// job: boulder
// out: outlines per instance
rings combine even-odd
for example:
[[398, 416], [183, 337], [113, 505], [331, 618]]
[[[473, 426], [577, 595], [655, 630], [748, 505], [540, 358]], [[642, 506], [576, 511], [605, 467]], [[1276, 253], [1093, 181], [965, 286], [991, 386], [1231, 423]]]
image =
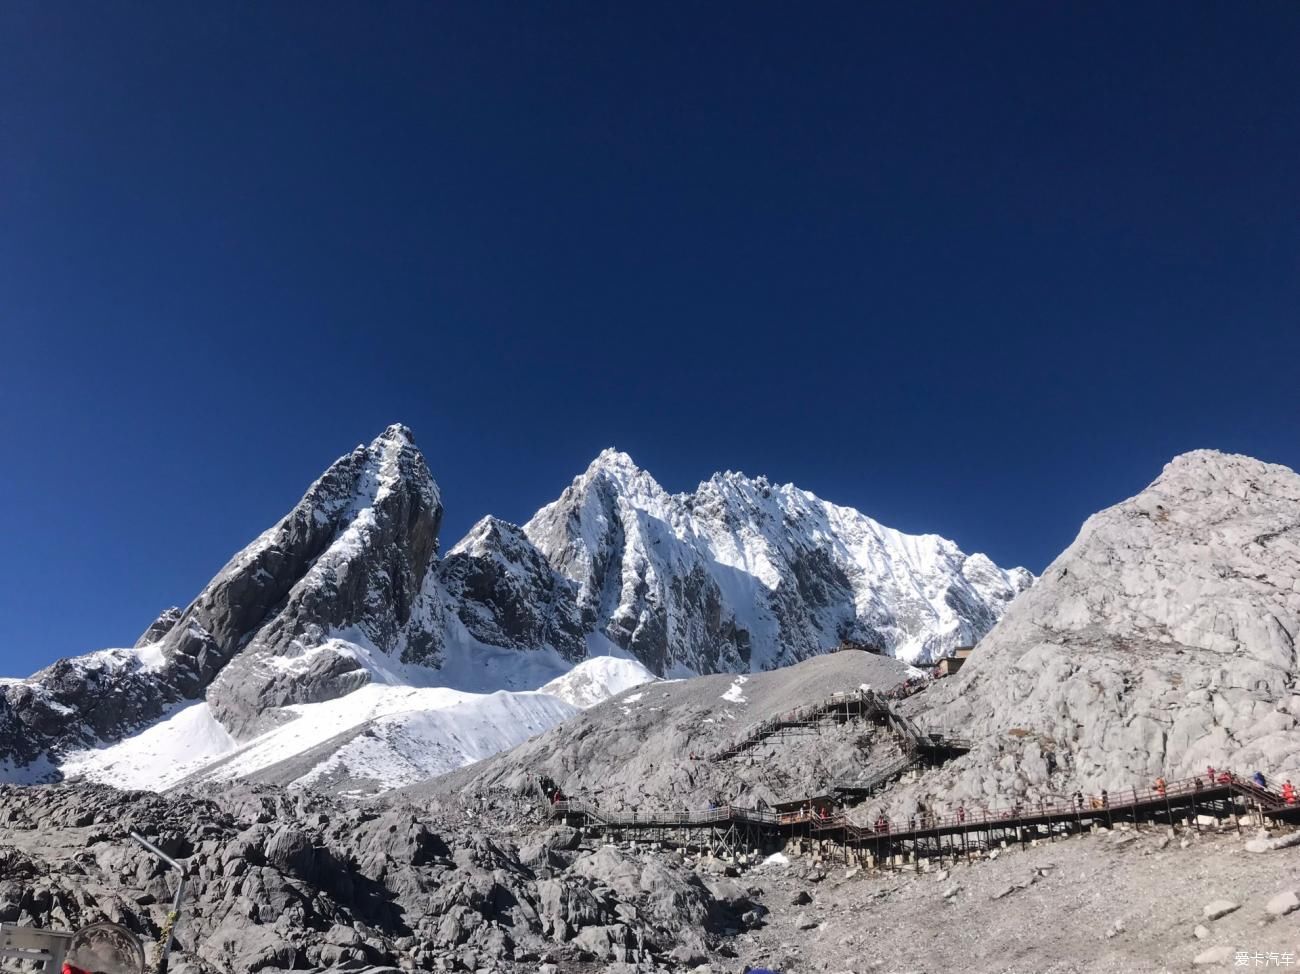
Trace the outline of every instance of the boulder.
[[1272, 897], [1266, 905], [1266, 913], [1275, 916], [1284, 916], [1300, 908], [1300, 899], [1294, 891], [1288, 890], [1279, 893]]
[[1234, 954], [1234, 947], [1226, 945], [1219, 945], [1205, 950], [1197, 954], [1193, 960], [1193, 965], [1202, 966], [1225, 964], [1233, 960]]
[[1245, 845], [1247, 851], [1253, 853], [1264, 853], [1300, 845], [1300, 831], [1298, 831], [1271, 838], [1255, 838], [1248, 841]]
[[302, 830], [289, 826], [284, 826], [273, 832], [265, 847], [265, 857], [268, 864], [284, 873], [309, 881], [316, 879], [318, 852], [309, 836]]
[[1203, 909], [1203, 916], [1208, 920], [1216, 920], [1239, 909], [1239, 904], [1226, 899], [1218, 899], [1206, 904]]

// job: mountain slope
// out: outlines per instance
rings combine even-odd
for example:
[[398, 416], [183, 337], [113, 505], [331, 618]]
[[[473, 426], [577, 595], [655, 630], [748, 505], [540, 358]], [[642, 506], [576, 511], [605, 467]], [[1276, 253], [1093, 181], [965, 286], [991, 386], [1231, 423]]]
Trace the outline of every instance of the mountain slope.
[[708, 758], [768, 718], [865, 686], [885, 692], [906, 681], [910, 668], [895, 659], [858, 651], [824, 654], [782, 669], [749, 675], [723, 674], [647, 684], [612, 697], [510, 751], [409, 790], [406, 795], [419, 798], [460, 793], [523, 792], [541, 774], [552, 778], [567, 794], [595, 799], [608, 809], [702, 809], [711, 801], [749, 806], [824, 792], [834, 785], [856, 781], [901, 757], [896, 742], [855, 722], [822, 725], [813, 733], [770, 737], [730, 761], [713, 761]]
[[791, 485], [780, 486], [734, 473], [716, 475], [691, 494], [670, 495], [625, 454], [608, 449], [553, 503], [543, 508], [524, 527], [524, 533], [555, 567], [574, 582], [584, 625], [602, 632], [657, 673], [682, 674], [765, 669], [804, 659], [846, 640], [913, 662], [932, 661], [956, 646], [974, 643], [994, 624], [1013, 597], [1033, 582], [1026, 570], [1002, 571], [983, 555], [966, 556], [953, 543], [933, 535], [910, 536], [885, 527], [853, 509], [835, 506]]
[[[763, 669], [807, 657], [848, 639], [910, 659], [924, 659], [983, 634], [1032, 577], [1022, 570], [1007, 572], [934, 536], [909, 537], [794, 488], [734, 474], [718, 475], [690, 495], [671, 496], [624, 455], [609, 450], [523, 528], [487, 516], [440, 559], [441, 493], [409, 429], [396, 424], [333, 463], [286, 516], [232, 558], [186, 608], [163, 611], [132, 649], [107, 650], [59, 662], [28, 679], [0, 681], [0, 777], [24, 781], [56, 775], [65, 756], [98, 750], [186, 712], [201, 753], [225, 736], [241, 747], [290, 723], [305, 727], [303, 708], [345, 699], [367, 687], [445, 688], [474, 693], [536, 690], [590, 656], [631, 656], [653, 674]], [[577, 674], [555, 691], [584, 707], [629, 684], [629, 674]], [[188, 705], [203, 702], [202, 721]]]
[[1207, 765], [1273, 772], [1296, 769], [1300, 707], [1296, 642], [1300, 629], [1300, 475], [1285, 467], [1211, 450], [1180, 455], [1140, 494], [1089, 518], [1070, 547], [1048, 567], [1036, 585], [1012, 605], [957, 677], [908, 702], [933, 723], [958, 727], [984, 744], [967, 758], [933, 777], [926, 787], [935, 799], [1026, 792], [1032, 795], [1149, 784], [1156, 776], [1177, 777], [1203, 773]]
[[191, 703], [139, 733], [107, 747], [73, 751], [63, 758], [63, 775], [121, 787], [158, 789], [243, 779], [265, 783], [373, 793], [440, 775], [514, 746], [578, 713], [578, 708], [554, 696], [538, 692], [465, 693], [446, 689], [370, 684], [339, 699], [291, 706], [292, 718], [243, 743], [226, 733], [206, 702]]

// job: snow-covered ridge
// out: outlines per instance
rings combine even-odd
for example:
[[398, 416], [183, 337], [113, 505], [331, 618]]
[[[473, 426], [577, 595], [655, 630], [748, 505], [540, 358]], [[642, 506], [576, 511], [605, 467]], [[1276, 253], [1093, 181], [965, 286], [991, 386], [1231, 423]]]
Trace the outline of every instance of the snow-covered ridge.
[[524, 534], [576, 587], [583, 617], [658, 673], [762, 670], [813, 655], [847, 639], [915, 663], [933, 660], [958, 645], [974, 643], [993, 626], [1011, 599], [1034, 581], [1025, 569], [1002, 570], [983, 554], [965, 555], [955, 543], [935, 535], [911, 535], [886, 527], [854, 509], [826, 502], [809, 491], [734, 472], [716, 474], [691, 493], [670, 495], [625, 453], [607, 449], [551, 504], [541, 509], [524, 527]]

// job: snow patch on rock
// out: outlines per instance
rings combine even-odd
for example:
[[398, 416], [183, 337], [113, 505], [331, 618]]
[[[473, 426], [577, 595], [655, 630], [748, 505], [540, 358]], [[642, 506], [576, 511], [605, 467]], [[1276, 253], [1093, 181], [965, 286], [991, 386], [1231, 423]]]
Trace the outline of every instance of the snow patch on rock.
[[566, 674], [541, 686], [538, 692], [552, 695], [578, 708], [587, 709], [628, 690], [656, 681], [657, 677], [636, 660], [606, 656], [589, 659], [578, 664]]

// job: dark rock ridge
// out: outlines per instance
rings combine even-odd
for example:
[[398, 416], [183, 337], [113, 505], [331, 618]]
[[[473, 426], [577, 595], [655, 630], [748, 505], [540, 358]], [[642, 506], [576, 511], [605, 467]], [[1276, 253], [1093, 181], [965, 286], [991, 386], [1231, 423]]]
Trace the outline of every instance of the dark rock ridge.
[[575, 586], [552, 567], [518, 527], [492, 516], [480, 520], [443, 560], [439, 571], [450, 603], [467, 631], [484, 644], [520, 649], [551, 645], [566, 659], [576, 662], [586, 657], [584, 623], [577, 607]]
[[47, 751], [117, 739], [160, 715], [173, 703], [207, 696], [216, 715], [236, 733], [251, 733], [272, 707], [335, 697], [367, 682], [368, 673], [354, 656], [327, 648], [329, 634], [349, 630], [378, 649], [408, 662], [437, 662], [439, 629], [426, 624], [431, 611], [428, 577], [437, 560], [437, 540], [442, 511], [439, 491], [407, 428], [393, 425], [368, 446], [361, 446], [330, 466], [288, 515], [233, 558], [176, 619], [166, 612], [147, 632], [163, 634], [140, 652], [113, 650], [58, 662], [25, 682], [0, 686], [0, 760], [29, 765]]
[[908, 537], [800, 490], [734, 474], [718, 475], [690, 495], [670, 496], [624, 455], [609, 450], [523, 528], [489, 516], [441, 559], [438, 538], [443, 509], [439, 490], [409, 429], [396, 424], [333, 463], [286, 516], [232, 558], [187, 607], [163, 612], [132, 649], [108, 650], [58, 662], [27, 680], [0, 682], [0, 776], [19, 780], [47, 777], [67, 750], [114, 741], [163, 716], [183, 702], [206, 699], [212, 713], [237, 740], [246, 740], [291, 715], [283, 708], [345, 696], [375, 678], [429, 682], [450, 661], [487, 647], [553, 653], [556, 667], [585, 658], [589, 642], [626, 648], [657, 674], [766, 669], [819, 653], [847, 640], [916, 661], [981, 636], [1032, 577], [1022, 570], [1008, 572], [935, 536]]
[[136, 641], [134, 645], [137, 649], [158, 642], [172, 630], [183, 614], [183, 610], [175, 605], [164, 610]]

